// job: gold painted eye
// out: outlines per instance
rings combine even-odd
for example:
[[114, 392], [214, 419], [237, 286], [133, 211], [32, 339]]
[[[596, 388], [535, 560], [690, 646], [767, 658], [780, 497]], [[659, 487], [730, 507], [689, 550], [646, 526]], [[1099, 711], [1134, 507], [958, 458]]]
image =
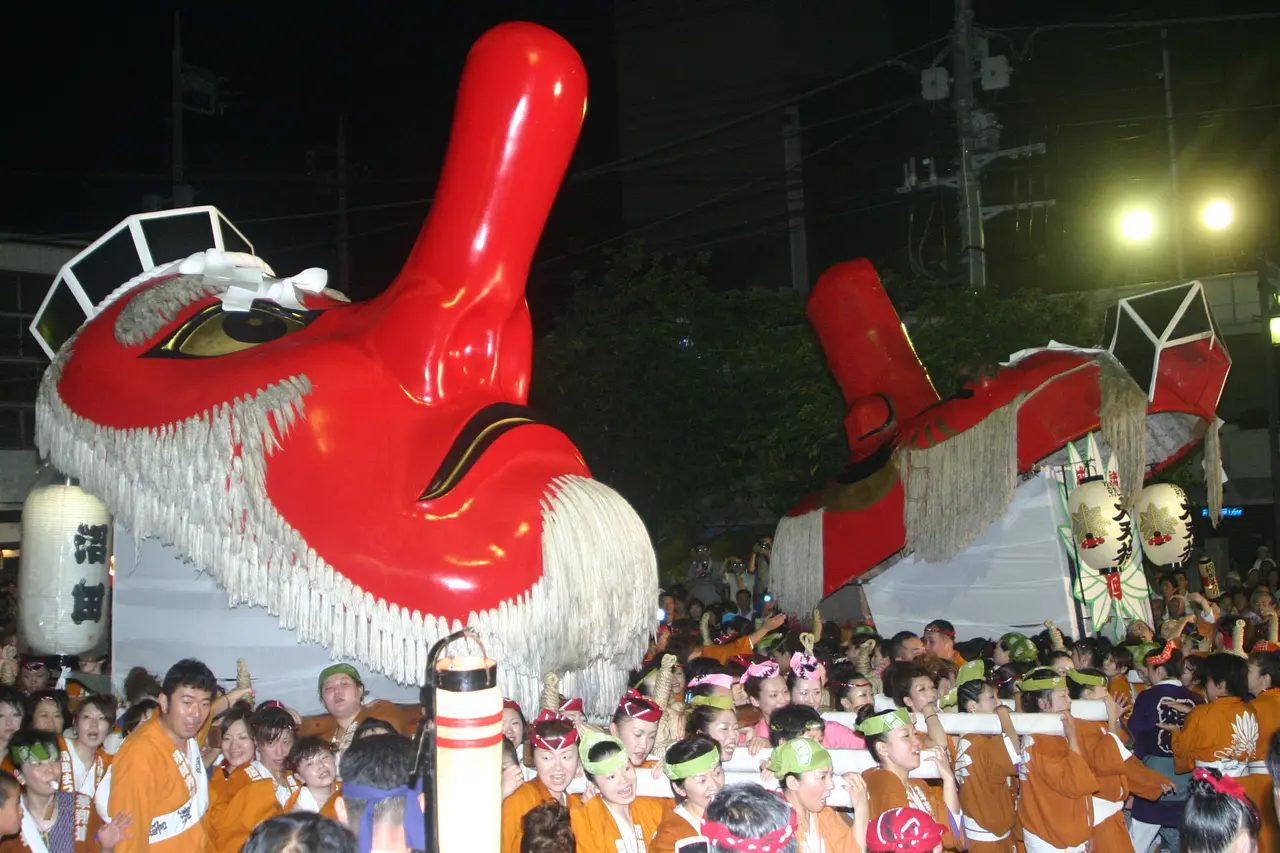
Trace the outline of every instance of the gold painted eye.
[[290, 310], [267, 302], [255, 302], [251, 310], [244, 312], [224, 312], [220, 304], [210, 306], [194, 315], [148, 354], [156, 356], [202, 358], [225, 356], [253, 348], [279, 339], [305, 328], [319, 312]]

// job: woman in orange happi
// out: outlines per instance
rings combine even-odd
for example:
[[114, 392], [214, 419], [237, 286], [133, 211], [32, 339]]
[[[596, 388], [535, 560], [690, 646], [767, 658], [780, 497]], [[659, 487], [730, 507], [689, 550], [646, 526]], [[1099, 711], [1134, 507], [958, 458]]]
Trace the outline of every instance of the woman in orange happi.
[[1084, 756], [1098, 782], [1099, 790], [1092, 798], [1093, 818], [1093, 845], [1095, 850], [1119, 853], [1133, 853], [1134, 849], [1123, 811], [1125, 803], [1131, 794], [1152, 801], [1176, 791], [1176, 786], [1171, 779], [1147, 767], [1125, 746], [1120, 737], [1125, 731], [1121, 719], [1121, 704], [1106, 674], [1100, 670], [1084, 669], [1067, 672], [1070, 699], [1096, 700], [1104, 703], [1108, 716], [1107, 721], [1076, 720], [1075, 724]]
[[808, 737], [799, 737], [787, 741], [773, 750], [766, 767], [778, 781], [784, 798], [797, 815], [797, 849], [806, 853], [862, 853], [871, 814], [867, 785], [862, 776], [856, 773], [847, 773], [842, 776], [854, 813], [853, 825], [826, 803], [835, 786], [835, 773], [830, 753], [817, 741]]
[[61, 768], [60, 790], [81, 793], [92, 799], [106, 774], [112, 757], [103, 747], [104, 741], [114, 726], [116, 703], [114, 697], [104, 694], [92, 694], [83, 698], [72, 720], [72, 727], [75, 737], [71, 739], [58, 735]]
[[676, 802], [676, 808], [664, 817], [649, 847], [649, 853], [673, 853], [678, 842], [701, 837], [701, 825], [707, 808], [724, 784], [724, 773], [720, 759], [720, 744], [703, 735], [693, 735], [672, 745], [667, 751], [664, 759], [663, 770], [670, 782]]
[[1001, 724], [1001, 734], [965, 734], [958, 740], [955, 766], [965, 835], [970, 853], [1010, 853], [1014, 852], [1015, 796], [1014, 782], [1018, 771], [1020, 739], [1013, 727], [1009, 708], [998, 701], [994, 685], [985, 681], [985, 663], [979, 659], [960, 667], [953, 699], [960, 712], [972, 714], [996, 714]]
[[554, 800], [568, 807], [571, 812], [582, 804], [579, 795], [566, 793], [566, 789], [579, 772], [580, 764], [578, 751], [579, 731], [569, 719], [552, 711], [543, 711], [535, 719], [529, 730], [529, 747], [525, 754], [525, 762], [537, 772], [535, 778], [521, 785], [508, 797], [503, 800], [501, 822], [501, 853], [520, 853], [524, 816], [536, 806]]
[[1249, 691], [1254, 697], [1249, 706], [1258, 721], [1258, 738], [1253, 759], [1249, 763], [1247, 775], [1240, 781], [1251, 799], [1257, 804], [1261, 824], [1259, 850], [1273, 850], [1280, 846], [1280, 831], [1275, 804], [1274, 783], [1266, 767], [1267, 752], [1273, 735], [1280, 729], [1280, 653], [1272, 651], [1261, 651], [1250, 654], [1247, 673]]
[[1019, 772], [1021, 786], [1018, 810], [1026, 853], [1087, 853], [1092, 835], [1091, 808], [1093, 795], [1099, 791], [1098, 781], [1085, 758], [1075, 719], [1071, 714], [1071, 701], [1065, 677], [1048, 668], [1037, 668], [1018, 682], [1023, 712], [1058, 716], [1062, 723], [1063, 735], [1036, 734], [1023, 737]]
[[298, 725], [293, 716], [278, 703], [270, 703], [254, 712], [250, 725], [259, 758], [241, 766], [232, 773], [226, 786], [231, 798], [211, 805], [207, 819], [211, 837], [217, 853], [238, 853], [249, 835], [258, 824], [276, 814], [283, 813], [286, 805], [301, 786], [286, 767], [286, 761], [295, 741]]
[[[944, 747], [932, 746], [924, 750], [906, 707], [875, 714], [872, 708], [863, 708], [856, 731], [865, 738], [867, 750], [878, 766], [863, 773], [870, 801], [870, 820], [874, 821], [884, 812], [894, 808], [910, 807], [924, 811], [949, 829], [943, 843], [948, 850], [963, 850], [961, 827], [963, 818], [957, 785], [950, 758]], [[941, 786], [930, 786], [921, 780], [910, 778], [910, 773], [919, 767], [925, 754], [935, 762], [941, 781]]]
[[1218, 769], [1222, 775], [1238, 779], [1247, 775], [1259, 747], [1259, 726], [1257, 717], [1246, 702], [1248, 695], [1248, 663], [1246, 658], [1232, 653], [1215, 653], [1205, 658], [1205, 691], [1208, 702], [1191, 710], [1180, 729], [1170, 724], [1161, 724], [1161, 728], [1172, 730], [1172, 749], [1177, 773], [1187, 773], [1198, 767]]
[[637, 796], [636, 770], [623, 743], [616, 737], [585, 729], [579, 744], [579, 756], [588, 781], [588, 797], [581, 807], [570, 811], [570, 820], [577, 843], [577, 853], [645, 853], [662, 822], [667, 807], [661, 799]]
[[330, 741], [314, 736], [298, 740], [293, 746], [286, 761], [286, 767], [297, 779], [300, 784], [283, 806], [284, 812], [303, 811], [318, 813], [335, 820], [340, 820], [336, 805], [341, 795], [341, 783], [337, 781], [336, 746]]

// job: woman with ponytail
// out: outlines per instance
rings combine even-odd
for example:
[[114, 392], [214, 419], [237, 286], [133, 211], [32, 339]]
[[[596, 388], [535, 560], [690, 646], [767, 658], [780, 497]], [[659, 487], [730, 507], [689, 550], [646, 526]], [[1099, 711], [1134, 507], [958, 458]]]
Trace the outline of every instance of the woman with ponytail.
[[1181, 853], [1259, 853], [1258, 836], [1260, 823], [1256, 808], [1237, 781], [1213, 768], [1198, 768], [1193, 773], [1193, 777], [1188, 787], [1188, 797], [1180, 831]]
[[964, 734], [958, 741], [955, 768], [969, 853], [1010, 853], [1014, 852], [1015, 796], [1011, 782], [1017, 775], [1019, 737], [1013, 727], [1009, 709], [997, 699], [995, 687], [984, 679], [985, 661], [977, 660], [960, 667], [954, 692], [954, 702], [961, 713], [997, 714], [1001, 724], [1001, 734]]

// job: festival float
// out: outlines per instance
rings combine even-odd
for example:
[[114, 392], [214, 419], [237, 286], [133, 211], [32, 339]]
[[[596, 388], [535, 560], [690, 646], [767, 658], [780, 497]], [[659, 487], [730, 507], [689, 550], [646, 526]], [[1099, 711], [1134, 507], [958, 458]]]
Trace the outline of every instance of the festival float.
[[1148, 591], [1140, 560], [1144, 551], [1158, 566], [1179, 564], [1191, 553], [1185, 496], [1144, 484], [1203, 441], [1209, 514], [1216, 522], [1221, 510], [1223, 480], [1216, 408], [1231, 365], [1199, 282], [1184, 283], [1121, 300], [1108, 310], [1103, 347], [1089, 348], [1056, 344], [1013, 354], [994, 374], [967, 384], [953, 398], [940, 399], [875, 271], [867, 260], [839, 264], [818, 279], [806, 309], [848, 408], [844, 423], [850, 451], [849, 465], [821, 489], [790, 510], [778, 525], [773, 548], [772, 591], [785, 611], [804, 612], [850, 582], [861, 583], [881, 634], [920, 629], [933, 618], [948, 617], [962, 636], [992, 636], [1038, 628], [1047, 620], [1074, 626], [1077, 636], [1109, 627], [1113, 634], [1134, 618], [1149, 618]]
[[533, 336], [524, 292], [529, 265], [585, 118], [587, 78], [579, 56], [560, 36], [530, 23], [493, 28], [473, 46], [461, 81], [450, 143], [432, 208], [400, 274], [377, 298], [355, 303], [333, 289], [320, 268], [279, 276], [217, 209], [201, 207], [129, 216], [62, 268], [31, 327], [51, 359], [38, 394], [36, 437], [40, 452], [57, 470], [103, 502], [115, 522], [114, 671], [140, 665], [161, 672], [182, 656], [200, 657], [221, 673], [250, 655], [257, 684], [302, 712], [316, 708], [314, 673], [337, 657], [385, 677], [368, 683], [385, 698], [416, 698], [432, 643], [468, 627], [497, 662], [501, 692], [533, 708], [545, 673], [551, 672], [598, 717], [610, 712], [650, 641], [658, 589], [655, 556], [641, 519], [619, 494], [594, 479], [572, 441], [527, 409]]

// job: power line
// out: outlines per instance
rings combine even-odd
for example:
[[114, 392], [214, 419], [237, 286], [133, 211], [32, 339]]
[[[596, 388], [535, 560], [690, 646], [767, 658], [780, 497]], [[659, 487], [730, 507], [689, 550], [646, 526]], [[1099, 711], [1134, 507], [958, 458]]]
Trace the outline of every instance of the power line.
[[[642, 225], [625, 230], [619, 234], [593, 244], [582, 249], [569, 252], [541, 262], [540, 266], [550, 265], [562, 260], [590, 253], [697, 211], [717, 204], [733, 196], [751, 189], [769, 180], [780, 180], [780, 175], [770, 174], [755, 178], [682, 210], [671, 213]], [[913, 104], [905, 103], [882, 116], [876, 120], [860, 126], [853, 131], [803, 156], [801, 160], [808, 160], [820, 155], [846, 142], [860, 133], [875, 127], [909, 108]]]
[[921, 50], [928, 49], [949, 40], [951, 36], [945, 36], [904, 52], [892, 58], [836, 78], [764, 108], [746, 114], [638, 154], [630, 155], [599, 166], [583, 170], [570, 176], [570, 180], [584, 179], [608, 172], [628, 164], [648, 159], [657, 154], [695, 142], [753, 120], [775, 114], [788, 106], [815, 96], [880, 69], [891, 67], [908, 56]]

